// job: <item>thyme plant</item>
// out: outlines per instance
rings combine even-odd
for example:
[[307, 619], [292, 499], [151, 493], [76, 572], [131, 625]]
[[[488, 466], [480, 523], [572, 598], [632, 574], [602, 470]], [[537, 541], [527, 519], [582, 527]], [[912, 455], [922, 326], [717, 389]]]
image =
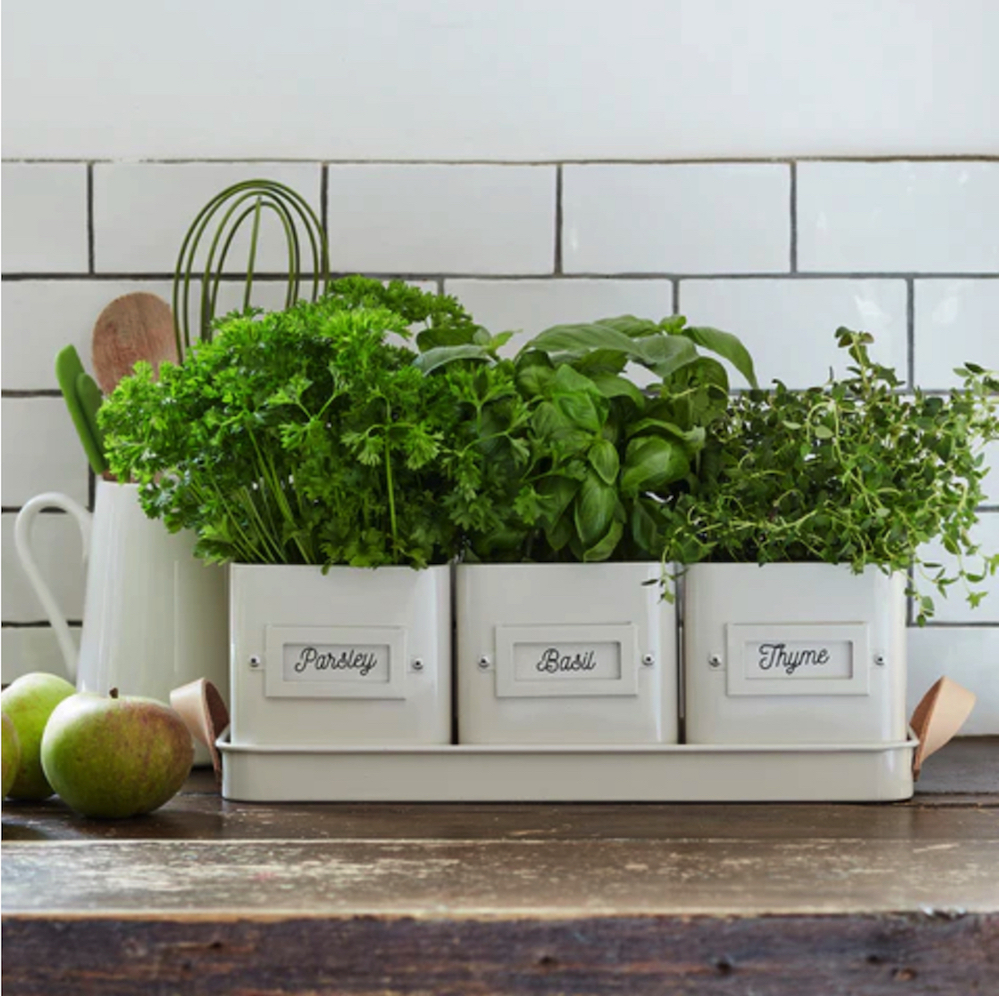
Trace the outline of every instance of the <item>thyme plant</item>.
[[[872, 336], [840, 327], [836, 339], [852, 360], [846, 376], [806, 390], [791, 390], [778, 380], [772, 390], [753, 390], [732, 399], [723, 416], [715, 422], [687, 490], [664, 497], [664, 561], [688, 564], [700, 561], [769, 562], [808, 561], [849, 564], [856, 573], [873, 564], [886, 572], [914, 570], [942, 595], [959, 582], [973, 606], [984, 596], [977, 586], [999, 567], [999, 555], [985, 555], [971, 536], [983, 498], [982, 480], [987, 472], [981, 446], [999, 436], [999, 384], [994, 375], [969, 362], [958, 371], [964, 384], [943, 396], [918, 390], [908, 395], [893, 369], [874, 363], [868, 351]], [[908, 593], [914, 597], [917, 622], [921, 625], [934, 613], [934, 598], [917, 588], [911, 575]], [[924, 545], [937, 539], [954, 560], [953, 566], [925, 560]]]

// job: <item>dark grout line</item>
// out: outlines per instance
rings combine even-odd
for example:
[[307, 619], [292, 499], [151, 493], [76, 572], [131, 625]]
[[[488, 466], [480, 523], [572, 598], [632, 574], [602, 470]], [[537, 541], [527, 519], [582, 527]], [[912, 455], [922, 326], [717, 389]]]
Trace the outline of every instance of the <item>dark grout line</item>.
[[0, 396], [5, 399], [55, 398], [62, 398], [62, 391], [58, 389], [49, 389], [1, 389]]
[[906, 281], [906, 325], [907, 347], [907, 382], [910, 390], [915, 389], [915, 281], [909, 277]]
[[[4, 621], [0, 622], [0, 628], [7, 629], [50, 629], [52, 628], [48, 620], [42, 621], [29, 621], [25, 622], [11, 621]], [[71, 627], [82, 627], [82, 620], [67, 620], [67, 625]]]
[[[999, 156], [991, 152], [953, 154], [900, 154], [865, 156], [837, 156], [800, 154], [750, 157], [714, 156], [665, 158], [659, 157], [615, 158], [503, 159], [477, 158], [454, 159], [412, 158], [349, 158], [324, 160], [331, 165], [384, 165], [523, 166], [592, 165], [754, 164], [776, 164], [790, 162], [869, 163], [948, 162], [998, 162]], [[129, 165], [299, 164], [314, 165], [321, 161], [315, 158], [277, 157], [270, 156], [235, 158], [141, 158], [128, 160]], [[0, 160], [12, 164], [77, 164], [85, 161], [78, 158], [12, 158]], [[93, 162], [119, 164], [121, 159], [94, 159]]]
[[87, 239], [88, 265], [88, 271], [91, 275], [95, 273], [95, 241], [94, 218], [94, 162], [88, 162], [86, 176], [86, 196], [87, 200], [86, 211]]
[[554, 262], [553, 273], [560, 276], [563, 271], [563, 262], [562, 258], [563, 248], [562, 239], [563, 217], [563, 170], [561, 164], [556, 167], [555, 207]]
[[[46, 515], [66, 515], [65, 509], [54, 507], [46, 507], [39, 510], [39, 514]], [[21, 510], [22, 506], [1, 506], [0, 511], [3, 514], [18, 514]]]
[[674, 316], [680, 314], [680, 281], [676, 279], [671, 280], [672, 286], [672, 312]]
[[[567, 272], [554, 273], [550, 271], [535, 273], [467, 273], [413, 272], [409, 273], [373, 272], [365, 274], [380, 279], [434, 280], [439, 279], [471, 279], [487, 281], [566, 280], [765, 280], [997, 280], [999, 276], [995, 271], [956, 272], [855, 271], [834, 272], [824, 271], [751, 271], [743, 272], [687, 273], [660, 271], [640, 272], [629, 271], [613, 272]], [[9, 273], [2, 275], [2, 282], [81, 281], [93, 282], [108, 281], [174, 281], [173, 271], [157, 273]], [[255, 273], [254, 281], [287, 281], [287, 273]], [[221, 279], [228, 282], [243, 282], [245, 274], [232, 272], [222, 274]], [[356, 270], [331, 272], [332, 277], [352, 275]], [[312, 275], [304, 271], [303, 280]]]
[[790, 165], [790, 270], [792, 274], [797, 273], [798, 269], [798, 228], [797, 205], [797, 164], [791, 160]]

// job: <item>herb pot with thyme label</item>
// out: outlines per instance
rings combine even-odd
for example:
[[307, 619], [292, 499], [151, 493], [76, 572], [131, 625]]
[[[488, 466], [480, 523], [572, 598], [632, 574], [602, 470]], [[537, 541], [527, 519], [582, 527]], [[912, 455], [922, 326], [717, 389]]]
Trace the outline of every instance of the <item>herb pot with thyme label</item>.
[[905, 578], [899, 574], [887, 575], [873, 566], [856, 575], [848, 566], [810, 563], [735, 564], [707, 563], [691, 565], [685, 573], [684, 666], [687, 742], [698, 744], [840, 744], [902, 742], [906, 739]]

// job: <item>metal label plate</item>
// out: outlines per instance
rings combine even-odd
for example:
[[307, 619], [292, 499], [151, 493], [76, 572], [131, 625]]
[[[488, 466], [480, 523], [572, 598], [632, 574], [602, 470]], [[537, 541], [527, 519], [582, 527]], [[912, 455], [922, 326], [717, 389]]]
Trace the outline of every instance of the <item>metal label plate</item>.
[[866, 695], [869, 691], [870, 655], [868, 624], [752, 625], [730, 624], [726, 626], [727, 660], [727, 692], [731, 696], [813, 695]]
[[498, 697], [637, 696], [638, 649], [637, 630], [633, 624], [618, 625], [522, 626], [501, 626], [496, 628], [496, 693]]
[[266, 630], [265, 685], [267, 697], [340, 698], [404, 698], [403, 679], [405, 652], [405, 630], [401, 627], [295, 627], [267, 626]]

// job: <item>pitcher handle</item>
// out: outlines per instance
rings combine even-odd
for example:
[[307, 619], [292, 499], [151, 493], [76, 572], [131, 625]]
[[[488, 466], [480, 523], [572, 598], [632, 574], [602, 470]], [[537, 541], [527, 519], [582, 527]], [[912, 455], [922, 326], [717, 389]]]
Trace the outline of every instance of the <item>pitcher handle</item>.
[[37, 495], [29, 500], [18, 513], [15, 522], [15, 545], [20, 561], [29, 581], [40, 601], [56, 636], [70, 679], [75, 682], [77, 674], [77, 649], [71, 636], [67, 621], [59, 607], [48, 584], [41, 575], [31, 545], [31, 529], [37, 515], [45, 508], [55, 507], [71, 514], [75, 519], [80, 529], [83, 551], [83, 563], [87, 564], [93, 515], [66, 494], [51, 492]]

